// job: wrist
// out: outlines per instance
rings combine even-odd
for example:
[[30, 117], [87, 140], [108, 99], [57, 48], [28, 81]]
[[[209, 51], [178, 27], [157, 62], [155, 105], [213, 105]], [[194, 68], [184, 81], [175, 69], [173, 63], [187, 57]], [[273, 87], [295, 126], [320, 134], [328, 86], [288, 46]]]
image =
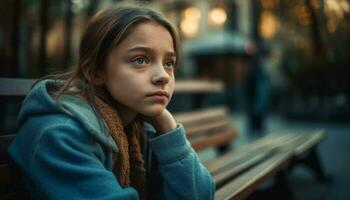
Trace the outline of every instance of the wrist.
[[164, 121], [162, 122], [160, 121], [154, 124], [154, 127], [158, 135], [159, 135], [169, 132], [174, 129], [176, 128], [176, 123], [174, 119], [174, 121], [170, 120], [168, 121]]

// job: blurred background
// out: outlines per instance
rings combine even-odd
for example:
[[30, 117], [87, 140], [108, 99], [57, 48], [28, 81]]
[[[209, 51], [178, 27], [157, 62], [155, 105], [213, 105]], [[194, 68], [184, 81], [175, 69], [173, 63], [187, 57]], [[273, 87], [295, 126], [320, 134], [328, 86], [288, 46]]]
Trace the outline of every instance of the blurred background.
[[[176, 72], [176, 80], [210, 80], [223, 82], [224, 92], [199, 96], [201, 101], [190, 95], [176, 94], [169, 107], [170, 111], [177, 112], [216, 105], [224, 105], [228, 107], [232, 115], [233, 122], [240, 135], [239, 140], [233, 145], [239, 145], [262, 136], [267, 132], [310, 130], [314, 128], [326, 128], [329, 137], [320, 145], [320, 152], [326, 171], [334, 177], [333, 182], [323, 183], [317, 182], [303, 169], [294, 170], [290, 180], [296, 199], [350, 199], [349, 187], [350, 183], [350, 128], [350, 0], [165, 0], [30, 0], [1, 0], [0, 8], [0, 77], [17, 78], [37, 78], [52, 73], [63, 72], [76, 63], [80, 36], [89, 18], [100, 9], [114, 5], [142, 5], [157, 10], [165, 15], [179, 30], [182, 41], [182, 56], [180, 65]], [[1, 102], [1, 133], [14, 127], [17, 109]], [[212, 152], [201, 154], [201, 159], [206, 159]]]

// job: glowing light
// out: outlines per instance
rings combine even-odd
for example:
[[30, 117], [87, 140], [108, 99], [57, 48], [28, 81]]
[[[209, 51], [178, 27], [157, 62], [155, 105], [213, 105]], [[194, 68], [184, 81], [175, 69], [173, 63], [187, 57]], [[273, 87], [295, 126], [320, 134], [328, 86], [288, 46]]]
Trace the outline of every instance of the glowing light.
[[279, 23], [277, 18], [273, 13], [268, 11], [264, 11], [262, 14], [261, 18], [260, 27], [260, 32], [263, 38], [268, 39], [269, 39], [273, 38], [276, 34], [278, 30]]
[[331, 15], [333, 14], [338, 18], [343, 18], [343, 17], [345, 13], [350, 11], [350, 6], [348, 1], [344, 0], [326, 0], [325, 5], [325, 13], [326, 11], [327, 15]]
[[222, 8], [217, 8], [219, 7], [215, 8], [214, 8], [210, 11], [209, 16], [210, 23], [215, 26], [221, 26], [226, 22], [227, 16], [226, 11]]
[[200, 20], [201, 14], [199, 9], [194, 7], [188, 7], [190, 8], [186, 8], [184, 11], [184, 15], [183, 13], [185, 19], [192, 20]]
[[199, 23], [195, 21], [187, 20], [183, 20], [180, 25], [180, 27], [183, 33], [188, 37], [194, 37], [199, 31]]
[[330, 33], [332, 33], [336, 31], [338, 27], [337, 27], [341, 19], [343, 19], [346, 13], [348, 13], [350, 10], [350, 6], [348, 1], [346, 0], [325, 0], [325, 2], [324, 11], [327, 17], [327, 28]]
[[199, 31], [201, 14], [199, 9], [194, 7], [189, 7], [185, 9], [182, 14], [182, 19], [180, 24], [180, 28], [186, 37], [193, 37], [197, 35]]

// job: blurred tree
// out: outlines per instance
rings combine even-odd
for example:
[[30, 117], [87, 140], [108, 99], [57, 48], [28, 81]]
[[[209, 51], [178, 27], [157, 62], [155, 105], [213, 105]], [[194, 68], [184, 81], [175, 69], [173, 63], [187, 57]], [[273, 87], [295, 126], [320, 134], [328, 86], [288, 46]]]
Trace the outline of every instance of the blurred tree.
[[40, 22], [41, 26], [40, 33], [40, 38], [39, 57], [39, 67], [40, 73], [39, 71], [40, 76], [44, 75], [47, 73], [46, 69], [47, 57], [46, 50], [47, 48], [46, 43], [48, 24], [48, 13], [49, 1], [51, 0], [40, 0]]
[[[350, 41], [349, 37], [350, 33], [350, 5], [349, 1], [343, 0], [297, 0], [293, 1], [280, 1], [275, 10], [281, 21], [281, 26], [279, 34], [276, 40], [284, 46], [284, 56], [282, 64], [285, 71], [290, 79], [290, 83], [291, 88], [288, 99], [299, 99], [299, 105], [304, 105], [304, 111], [314, 106], [314, 111], [327, 113], [338, 112], [329, 110], [338, 107], [336, 106], [350, 107], [350, 79], [348, 75], [350, 71], [348, 67], [350, 64], [349, 56], [350, 58]], [[339, 97], [343, 101], [338, 101]]]

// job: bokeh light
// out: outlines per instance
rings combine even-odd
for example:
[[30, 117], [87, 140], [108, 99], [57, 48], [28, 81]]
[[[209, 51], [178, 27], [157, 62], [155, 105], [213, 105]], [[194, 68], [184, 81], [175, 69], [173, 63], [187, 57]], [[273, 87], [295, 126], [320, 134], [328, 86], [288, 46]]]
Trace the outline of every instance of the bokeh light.
[[211, 10], [209, 14], [209, 23], [214, 26], [219, 27], [223, 25], [226, 21], [227, 19], [227, 15], [225, 9], [218, 7], [216, 7]]

